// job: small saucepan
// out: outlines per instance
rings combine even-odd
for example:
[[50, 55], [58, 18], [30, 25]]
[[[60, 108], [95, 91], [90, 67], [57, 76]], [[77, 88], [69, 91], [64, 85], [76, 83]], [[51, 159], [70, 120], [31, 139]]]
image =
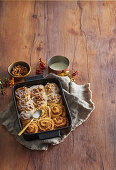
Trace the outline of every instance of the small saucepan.
[[49, 59], [48, 64], [48, 71], [50, 72], [54, 72], [52, 73], [58, 74], [64, 72], [68, 70], [69, 62], [68, 58], [67, 58], [63, 56], [53, 56], [53, 57]]

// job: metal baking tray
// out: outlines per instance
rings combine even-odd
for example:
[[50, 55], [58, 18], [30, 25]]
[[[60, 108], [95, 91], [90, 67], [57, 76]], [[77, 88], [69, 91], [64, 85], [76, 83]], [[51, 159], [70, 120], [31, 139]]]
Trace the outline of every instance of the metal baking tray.
[[37, 76], [29, 77], [26, 77], [24, 82], [18, 83], [13, 86], [12, 91], [14, 103], [16, 110], [16, 112], [20, 128], [21, 131], [22, 129], [22, 127], [20, 119], [20, 114], [18, 110], [17, 104], [17, 100], [15, 96], [15, 91], [16, 89], [24, 86], [26, 87], [30, 87], [34, 85], [38, 85], [40, 84], [45, 85], [49, 82], [50, 83], [56, 83], [58, 86], [60, 90], [59, 94], [62, 96], [63, 104], [65, 107], [66, 111], [66, 115], [68, 119], [69, 123], [70, 124], [66, 127], [61, 128], [53, 130], [47, 131], [36, 133], [23, 133], [23, 138], [26, 140], [41, 139], [39, 140], [49, 139], [57, 137], [59, 137], [65, 133], [63, 132], [69, 132], [71, 128], [72, 121], [70, 111], [66, 100], [62, 86], [60, 82], [57, 78], [43, 78], [43, 76], [41, 75]]

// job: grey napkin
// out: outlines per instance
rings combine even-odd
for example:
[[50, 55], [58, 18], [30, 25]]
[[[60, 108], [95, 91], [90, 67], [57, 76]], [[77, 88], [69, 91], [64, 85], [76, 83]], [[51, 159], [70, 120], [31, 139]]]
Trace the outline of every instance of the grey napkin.
[[83, 122], [87, 120], [90, 115], [90, 114], [94, 109], [94, 103], [91, 101], [92, 93], [90, 89], [90, 85], [89, 83], [85, 85], [78, 85], [75, 83], [70, 81], [70, 78], [66, 76], [62, 77], [58, 76], [54, 74], [50, 74], [46, 77], [56, 77], [61, 81], [64, 91], [66, 97], [70, 110], [72, 118], [72, 126], [71, 131], [65, 132], [60, 136], [62, 137], [53, 138], [51, 139], [41, 140], [25, 141], [22, 136], [17, 136], [20, 130], [19, 127], [16, 113], [15, 108], [13, 102], [9, 104], [7, 110], [3, 112], [0, 112], [0, 124], [4, 125], [8, 130], [11, 134], [15, 135], [18, 142], [28, 148], [32, 150], [47, 150], [49, 145], [54, 145], [58, 144], [64, 140], [70, 133], [72, 131], [78, 126], [82, 124]]

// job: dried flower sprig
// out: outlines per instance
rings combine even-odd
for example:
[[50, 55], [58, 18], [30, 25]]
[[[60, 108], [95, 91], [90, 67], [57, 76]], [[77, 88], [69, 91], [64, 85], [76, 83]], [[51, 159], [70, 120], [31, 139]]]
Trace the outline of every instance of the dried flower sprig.
[[4, 89], [3, 84], [1, 78], [0, 79], [0, 94], [3, 95], [6, 93]]
[[3, 82], [3, 86], [6, 87], [8, 87], [10, 82], [10, 79], [6, 78], [4, 78]]
[[10, 78], [12, 79], [4, 78], [2, 82], [2, 80], [0, 77], [0, 94], [2, 95], [6, 94], [6, 92], [5, 88], [9, 87], [12, 88], [14, 84], [14, 77]]
[[12, 77], [9, 83], [11, 89], [13, 87], [14, 83], [14, 77]]
[[40, 74], [44, 71], [45, 67], [45, 63], [42, 59], [41, 57], [39, 60], [39, 68], [36, 69], [36, 74]]
[[73, 77], [77, 75], [78, 74], [77, 70], [75, 71], [73, 71], [72, 75]]
[[72, 71], [72, 74], [69, 73], [69, 71], [65, 71], [65, 72], [57, 74], [60, 76], [68, 76], [71, 80], [71, 81], [75, 82], [76, 81], [74, 77], [78, 74], [77, 69], [76, 71]]

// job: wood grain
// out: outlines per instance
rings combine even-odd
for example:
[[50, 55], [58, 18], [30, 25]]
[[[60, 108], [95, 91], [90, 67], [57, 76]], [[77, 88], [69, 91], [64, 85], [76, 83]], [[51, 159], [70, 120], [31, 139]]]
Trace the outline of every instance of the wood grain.
[[[115, 98], [116, 71], [116, 2], [41, 2], [37, 1], [23, 2], [17, 2], [0, 2], [0, 77], [8, 76], [7, 69], [8, 65], [13, 62], [19, 60], [23, 60], [31, 64], [32, 70], [31, 75], [34, 75], [40, 56], [47, 62], [49, 58], [55, 55], [64, 55], [70, 59], [70, 69], [76, 70], [78, 69], [79, 74], [76, 79], [78, 84], [91, 83], [91, 87], [96, 108], [87, 121], [68, 136], [64, 142], [54, 147], [50, 147], [48, 151], [32, 151], [25, 148], [17, 142], [14, 136], [10, 134], [4, 127], [0, 126], [0, 169], [5, 170], [20, 170], [18, 169], [27, 170], [66, 170], [114, 170], [116, 169], [116, 163], [115, 159], [116, 155], [116, 136], [115, 131], [116, 125], [115, 121], [116, 117], [115, 110], [116, 112], [116, 96]], [[10, 101], [12, 100], [11, 89], [7, 89], [7, 96], [0, 96], [0, 108], [1, 110], [5, 109]]]

